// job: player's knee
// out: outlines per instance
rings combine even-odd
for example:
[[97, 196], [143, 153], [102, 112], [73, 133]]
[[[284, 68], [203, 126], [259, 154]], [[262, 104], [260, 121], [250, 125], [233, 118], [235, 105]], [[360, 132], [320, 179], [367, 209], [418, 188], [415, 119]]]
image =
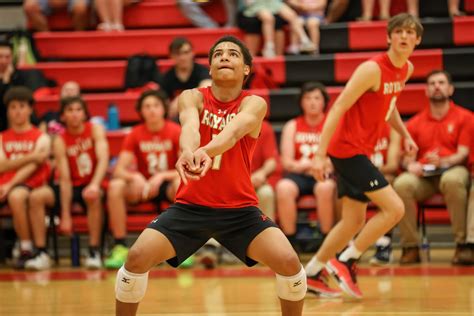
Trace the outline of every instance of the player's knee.
[[38, 1], [32, 0], [28, 0], [23, 2], [23, 9], [27, 15], [32, 15], [37, 14], [41, 12], [40, 7]]
[[279, 298], [284, 300], [291, 301], [299, 301], [305, 298], [307, 289], [306, 276], [305, 272], [303, 268], [300, 263], [300, 268], [299, 272], [294, 275], [290, 276], [283, 276], [276, 273], [276, 279], [277, 293]]
[[145, 294], [147, 286], [148, 278], [148, 272], [144, 273], [133, 273], [126, 270], [123, 265], [119, 270], [117, 274], [116, 283], [115, 287], [116, 299], [121, 302], [128, 303], [137, 303], [141, 301]]
[[108, 196], [114, 196], [121, 195], [125, 187], [125, 181], [124, 181], [121, 179], [114, 179], [110, 181], [108, 189]]
[[15, 205], [19, 203], [22, 203], [27, 202], [30, 194], [28, 191], [20, 189], [13, 189], [8, 195], [8, 203], [11, 205]]
[[287, 179], [283, 179], [279, 181], [278, 182], [276, 186], [276, 191], [277, 197], [283, 198], [296, 198], [298, 194], [298, 189], [296, 185], [292, 180]]
[[403, 201], [399, 198], [397, 198], [392, 204], [391, 202], [392, 206], [391, 213], [393, 218], [394, 224], [398, 223], [403, 217], [405, 213], [405, 207]]
[[28, 196], [29, 205], [34, 205], [36, 206], [44, 204], [44, 196], [41, 192], [34, 190]]
[[318, 182], [315, 187], [314, 192], [317, 196], [326, 195], [334, 195], [334, 194], [336, 187], [335, 182], [331, 180], [325, 180], [327, 181]]

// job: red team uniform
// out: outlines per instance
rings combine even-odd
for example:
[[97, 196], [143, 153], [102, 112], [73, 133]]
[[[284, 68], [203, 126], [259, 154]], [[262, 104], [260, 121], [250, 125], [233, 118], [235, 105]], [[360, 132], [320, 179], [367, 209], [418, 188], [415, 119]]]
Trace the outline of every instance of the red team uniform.
[[[247, 135], [239, 140], [234, 146], [222, 154], [213, 158], [212, 166], [206, 175], [197, 181], [189, 181], [187, 185], [181, 184], [176, 195], [176, 203], [172, 205], [156, 219], [150, 223], [148, 227], [159, 231], [165, 235], [172, 244], [176, 252], [176, 257], [169, 259], [168, 263], [175, 267], [195, 252], [212, 237], [250, 267], [257, 263], [246, 256], [248, 245], [263, 229], [277, 226], [257, 208], [258, 202], [251, 180], [251, 161], [257, 140]], [[213, 95], [210, 87], [199, 89], [203, 96], [203, 107], [199, 117], [200, 123], [200, 147], [209, 143], [214, 135], [219, 134], [225, 127], [238, 113], [242, 100], [250, 94], [244, 91], [235, 100], [225, 103], [218, 101]]]
[[383, 53], [370, 59], [377, 63], [381, 71], [380, 86], [378, 91], [366, 91], [343, 116], [337, 127], [328, 147], [328, 152], [337, 174], [339, 196], [348, 196], [354, 199], [365, 202], [370, 201], [364, 193], [376, 190], [389, 185], [385, 178], [369, 159], [374, 152], [379, 135], [382, 135], [387, 122], [396, 106], [396, 102], [405, 84], [408, 72], [408, 63], [399, 69], [391, 63], [387, 53]]
[[136, 161], [139, 172], [147, 179], [151, 178], [155, 173], [173, 169], [178, 159], [179, 146], [180, 126], [173, 122], [166, 120], [161, 130], [157, 132], [150, 132], [144, 124], [139, 125], [133, 128], [131, 132], [125, 139], [122, 147], [122, 151], [129, 151], [136, 157]]
[[260, 135], [257, 141], [255, 148], [251, 166], [251, 174], [261, 168], [267, 159], [274, 158], [277, 164], [276, 170], [270, 174], [268, 178], [268, 182], [273, 186], [278, 180], [281, 175], [281, 164], [279, 160], [278, 149], [277, 147], [275, 134], [269, 122], [263, 121], [261, 130]]
[[[191, 181], [187, 185], [181, 184], [176, 195], [176, 202], [186, 204], [190, 204], [220, 208], [236, 208], [259, 205], [251, 180], [251, 162], [257, 139], [255, 139], [247, 135], [241, 139], [230, 149], [223, 154], [213, 158], [213, 164], [206, 176], [198, 181]], [[250, 94], [243, 91], [238, 98], [233, 101], [227, 103], [223, 103], [217, 100], [212, 94], [210, 88], [203, 88], [198, 90], [204, 95], [202, 114], [200, 116], [200, 128], [201, 142], [200, 146], [203, 146], [210, 142], [213, 136], [218, 134], [226, 125], [231, 120], [237, 115], [242, 99]], [[229, 181], [233, 184], [229, 187]]]
[[[34, 151], [38, 140], [43, 134], [40, 130], [35, 127], [33, 127], [26, 132], [18, 133], [10, 129], [0, 133], [0, 137], [1, 149], [4, 153], [7, 159], [14, 160], [19, 158]], [[50, 173], [50, 167], [48, 162], [45, 162], [38, 167], [35, 171], [23, 184], [32, 189], [37, 188], [47, 183]], [[10, 170], [0, 174], [0, 184], [8, 183], [16, 174], [17, 170]]]
[[386, 163], [387, 159], [388, 149], [390, 142], [390, 134], [391, 130], [390, 125], [386, 124], [385, 128], [382, 130], [381, 134], [378, 138], [375, 146], [374, 151], [370, 157], [371, 162], [378, 168], [380, 168]]
[[71, 134], [65, 129], [60, 135], [65, 145], [66, 154], [72, 183], [74, 187], [85, 186], [90, 183], [94, 174], [97, 163], [97, 159], [95, 149], [95, 144], [92, 133], [93, 125], [89, 121], [84, 124], [84, 129], [82, 133], [78, 134]]

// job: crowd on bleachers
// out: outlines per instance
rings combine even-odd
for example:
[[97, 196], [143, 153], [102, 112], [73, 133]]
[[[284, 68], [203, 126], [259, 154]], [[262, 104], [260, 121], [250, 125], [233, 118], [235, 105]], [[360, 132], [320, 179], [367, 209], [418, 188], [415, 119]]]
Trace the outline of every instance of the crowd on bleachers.
[[[88, 217], [89, 249], [84, 264], [89, 268], [120, 268], [127, 255], [127, 206], [148, 203], [160, 210], [172, 201], [180, 180], [174, 168], [179, 152], [179, 126], [177, 122], [177, 94], [186, 89], [207, 87], [210, 83], [208, 69], [196, 62], [191, 41], [179, 36], [170, 43], [168, 52], [174, 66], [153, 83], [149, 82], [133, 91], [140, 94], [135, 108], [141, 122], [125, 133], [120, 150], [109, 147], [103, 122], [90, 120], [87, 103], [81, 95], [81, 87], [75, 82], [67, 82], [60, 90], [60, 102], [55, 110], [40, 118], [35, 116], [33, 92], [29, 89], [32, 73], [16, 68], [13, 61], [14, 52], [10, 43], [0, 41], [0, 206], [10, 209], [18, 241], [19, 253], [14, 263], [15, 267], [39, 270], [49, 269], [52, 263], [47, 248], [47, 229], [43, 222], [49, 211], [60, 216], [59, 232], [66, 235], [73, 233], [72, 208], [79, 208]], [[404, 201], [406, 213], [399, 225], [402, 249], [401, 264], [420, 263], [420, 244], [416, 224], [417, 204], [438, 193], [442, 195], [451, 219], [456, 245], [452, 263], [474, 265], [474, 115], [451, 101], [454, 89], [450, 73], [436, 69], [427, 76], [426, 93], [430, 106], [408, 120], [407, 126], [421, 150], [416, 157], [405, 154], [402, 149], [400, 136], [388, 127], [381, 135], [371, 158]], [[310, 174], [312, 156], [316, 151], [329, 102], [329, 95], [324, 85], [318, 82], [307, 82], [302, 85], [298, 103], [290, 106], [301, 108], [300, 114], [284, 124], [279, 149], [271, 123], [264, 123], [253, 161], [252, 181], [265, 214], [278, 222], [288, 239], [298, 248], [297, 212], [301, 197], [315, 196], [319, 231], [324, 237], [338, 220], [337, 190], [332, 169], [328, 168], [326, 181], [316, 182]], [[326, 0], [238, 0], [223, 0], [228, 19], [225, 26], [230, 27], [237, 25], [245, 32], [244, 38], [252, 54], [269, 58], [285, 54], [319, 54], [319, 25], [338, 21], [350, 4], [348, 0], [333, 0], [328, 5]], [[48, 31], [48, 15], [58, 8], [68, 7], [75, 30], [89, 29], [91, 3], [87, 1], [64, 1], [26, 0], [23, 7], [33, 30]], [[124, 32], [123, 8], [137, 1], [95, 0], [94, 6], [100, 21], [96, 26], [100, 32]], [[212, 28], [219, 26], [196, 1], [180, 0], [176, 2], [185, 16], [197, 27]], [[378, 240], [372, 264], [386, 264], [392, 261], [392, 233]], [[104, 217], [115, 241], [110, 252], [103, 261], [100, 248]], [[372, 21], [374, 1], [365, 0], [359, 21]], [[379, 19], [384, 20], [390, 17], [390, 1], [380, 0], [379, 5]], [[462, 16], [458, 1], [448, 0], [449, 16]], [[418, 0], [407, 0], [407, 8], [410, 13], [418, 16]], [[222, 252], [214, 242], [204, 247], [211, 253]], [[203, 251], [202, 257], [210, 256]]]

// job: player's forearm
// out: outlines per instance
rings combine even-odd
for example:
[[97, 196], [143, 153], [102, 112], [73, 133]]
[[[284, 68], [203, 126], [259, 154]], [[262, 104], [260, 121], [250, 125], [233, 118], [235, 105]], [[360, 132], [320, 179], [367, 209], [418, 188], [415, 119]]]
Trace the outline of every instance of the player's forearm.
[[113, 178], [117, 178], [122, 179], [128, 182], [129, 181], [130, 181], [133, 179], [134, 173], [129, 171], [122, 167], [117, 167], [113, 173]]
[[33, 154], [29, 154], [17, 159], [2, 159], [2, 161], [0, 161], [0, 173], [12, 170], [18, 169], [28, 164], [33, 163], [35, 159], [34, 158]]
[[9, 182], [11, 187], [13, 187], [19, 184], [23, 183], [37, 170], [38, 166], [38, 165], [34, 163], [30, 163], [22, 167], [16, 172], [14, 176]]
[[102, 182], [106, 174], [108, 166], [108, 154], [107, 157], [99, 158], [91, 183], [92, 184], [99, 186]]
[[168, 170], [160, 173], [165, 181], [169, 181], [173, 180], [178, 177], [179, 177], [179, 175], [176, 169]]
[[276, 161], [274, 158], [270, 158], [265, 161], [263, 165], [258, 171], [262, 171], [266, 176], [267, 177], [273, 173], [275, 171], [276, 167]]
[[405, 138], [411, 138], [411, 136], [408, 131], [400, 116], [400, 115], [397, 109], [395, 109], [392, 114], [389, 120], [390, 126], [395, 129], [396, 132], [400, 135]]
[[224, 130], [215, 137], [206, 145], [203, 148], [206, 152], [211, 158], [222, 154], [234, 146], [238, 142], [238, 138], [236, 134], [229, 131]]
[[456, 152], [458, 153], [445, 157], [441, 158], [441, 167], [448, 168], [454, 166], [463, 164], [466, 160], [467, 158], [467, 154], [463, 152]]
[[187, 125], [182, 127], [182, 128], [180, 136], [180, 147], [181, 151], [189, 151], [193, 152], [200, 147], [200, 138], [199, 129], [194, 127], [190, 124]]
[[327, 156], [327, 149], [329, 145], [330, 140], [335, 132], [337, 125], [340, 119], [345, 112], [345, 111], [342, 107], [335, 104], [331, 109], [328, 114], [327, 118], [322, 131], [320, 141], [316, 155], [323, 156]]

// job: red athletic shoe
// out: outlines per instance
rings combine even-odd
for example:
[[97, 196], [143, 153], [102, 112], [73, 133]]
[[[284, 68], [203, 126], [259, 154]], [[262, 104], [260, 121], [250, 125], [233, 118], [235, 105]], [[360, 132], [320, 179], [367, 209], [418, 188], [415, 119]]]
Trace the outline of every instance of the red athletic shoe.
[[341, 289], [349, 295], [358, 299], [361, 299], [363, 295], [357, 284], [356, 273], [356, 259], [351, 259], [346, 262], [339, 261], [335, 258], [329, 261], [327, 265], [328, 270], [336, 279]]
[[340, 297], [342, 293], [339, 289], [334, 289], [329, 287], [327, 283], [328, 281], [328, 274], [324, 268], [318, 273], [314, 276], [307, 276], [307, 284], [308, 292], [318, 295], [322, 297], [331, 298], [335, 298]]

